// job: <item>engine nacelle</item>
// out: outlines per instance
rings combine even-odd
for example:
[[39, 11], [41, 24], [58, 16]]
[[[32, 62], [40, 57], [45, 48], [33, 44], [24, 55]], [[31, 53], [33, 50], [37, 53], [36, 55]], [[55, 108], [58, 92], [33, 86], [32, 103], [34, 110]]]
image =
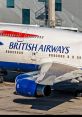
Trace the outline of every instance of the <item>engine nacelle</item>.
[[40, 96], [38, 97], [43, 96], [49, 96], [51, 92], [51, 87], [50, 86], [38, 84], [34, 81], [29, 78], [29, 75], [21, 75], [17, 76], [15, 83], [16, 87], [16, 91], [19, 95], [26, 96], [34, 96], [32, 97], [37, 96], [35, 97]]

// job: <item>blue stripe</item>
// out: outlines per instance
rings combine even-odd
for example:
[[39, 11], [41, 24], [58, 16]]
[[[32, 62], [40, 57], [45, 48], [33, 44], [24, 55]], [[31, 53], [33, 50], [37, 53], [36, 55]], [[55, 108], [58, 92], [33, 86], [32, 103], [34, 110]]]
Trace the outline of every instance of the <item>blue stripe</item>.
[[8, 62], [4, 62], [0, 61], [0, 68], [3, 69], [12, 70], [10, 71], [14, 70], [17, 71], [18, 70], [27, 72], [25, 71], [34, 71], [38, 70], [39, 66], [40, 65], [34, 64], [30, 64], [22, 63]]

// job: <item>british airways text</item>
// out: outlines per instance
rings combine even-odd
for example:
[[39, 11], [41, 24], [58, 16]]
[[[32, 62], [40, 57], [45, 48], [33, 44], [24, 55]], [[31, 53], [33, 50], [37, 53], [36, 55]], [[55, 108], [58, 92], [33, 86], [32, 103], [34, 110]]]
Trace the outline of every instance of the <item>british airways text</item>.
[[64, 46], [58, 45], [60, 46], [52, 45], [45, 45], [41, 44], [43, 45], [29, 43], [24, 43], [14, 42], [10, 42], [9, 47], [9, 49], [22, 50], [31, 51], [44, 52], [52, 52], [59, 53], [57, 52], [62, 53], [68, 54], [70, 50], [70, 47], [66, 46]]

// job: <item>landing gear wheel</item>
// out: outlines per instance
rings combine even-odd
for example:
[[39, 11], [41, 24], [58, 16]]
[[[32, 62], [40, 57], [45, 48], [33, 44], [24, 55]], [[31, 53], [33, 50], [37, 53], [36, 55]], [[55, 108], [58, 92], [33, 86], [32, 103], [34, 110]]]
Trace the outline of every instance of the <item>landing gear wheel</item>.
[[19, 95], [18, 94], [15, 90], [14, 93], [15, 95]]
[[82, 93], [77, 93], [77, 97], [82, 97]]
[[0, 76], [0, 83], [3, 83], [4, 79], [3, 76]]
[[75, 94], [76, 97], [82, 97], [82, 91], [76, 91]]

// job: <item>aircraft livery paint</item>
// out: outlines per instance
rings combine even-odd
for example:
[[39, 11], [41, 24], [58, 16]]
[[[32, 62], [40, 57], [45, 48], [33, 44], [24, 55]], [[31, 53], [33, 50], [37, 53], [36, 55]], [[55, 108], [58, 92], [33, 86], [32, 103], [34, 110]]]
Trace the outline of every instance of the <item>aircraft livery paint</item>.
[[24, 33], [13, 31], [4, 30], [0, 30], [0, 35], [3, 36], [14, 37], [27, 38], [34, 37], [38, 37], [39, 35], [32, 34]]
[[44, 52], [52, 52], [59, 53], [57, 52], [62, 53], [68, 54], [70, 50], [70, 47], [66, 46], [62, 46], [50, 45], [45, 45], [41, 44], [43, 45], [38, 44], [26, 43], [12, 42], [10, 42], [9, 47], [9, 49], [22, 50], [31, 51]]

